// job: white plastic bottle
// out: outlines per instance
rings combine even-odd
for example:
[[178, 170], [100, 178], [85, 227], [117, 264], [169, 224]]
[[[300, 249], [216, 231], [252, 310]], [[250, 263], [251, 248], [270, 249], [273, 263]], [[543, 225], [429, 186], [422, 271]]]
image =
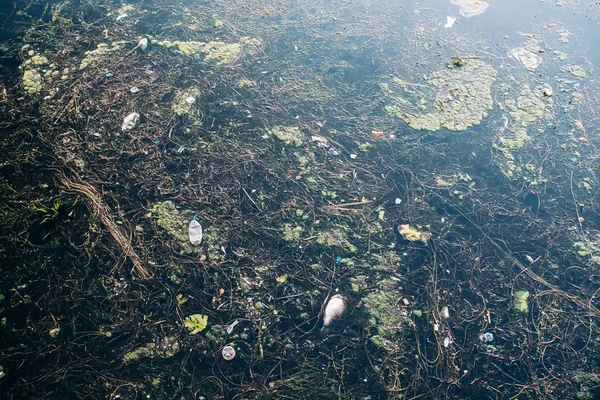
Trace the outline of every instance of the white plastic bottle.
[[202, 227], [198, 221], [196, 220], [195, 216], [192, 216], [192, 220], [190, 221], [189, 228], [189, 239], [192, 245], [197, 246], [201, 244], [203, 238], [203, 234]]

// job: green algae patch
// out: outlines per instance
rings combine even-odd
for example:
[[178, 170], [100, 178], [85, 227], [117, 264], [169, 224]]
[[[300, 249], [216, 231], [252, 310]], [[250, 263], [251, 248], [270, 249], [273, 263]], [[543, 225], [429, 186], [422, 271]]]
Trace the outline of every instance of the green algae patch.
[[42, 88], [42, 76], [37, 70], [33, 69], [26, 69], [23, 74], [22, 81], [23, 89], [31, 95], [39, 94]]
[[298, 127], [287, 127], [277, 126], [270, 129], [267, 133], [275, 137], [283, 142], [288, 145], [292, 144], [297, 147], [301, 146], [304, 136]]
[[124, 47], [125, 41], [120, 41], [110, 44], [102, 43], [98, 44], [96, 49], [84, 52], [85, 56], [80, 63], [79, 68], [81, 71], [89, 66], [94, 66], [100, 63], [101, 59], [112, 53], [120, 50]]
[[514, 307], [517, 311], [525, 313], [528, 311], [528, 305], [527, 301], [530, 295], [531, 294], [527, 291], [518, 291], [514, 293]]
[[204, 240], [207, 244], [207, 255], [210, 260], [217, 263], [224, 261], [226, 254], [223, 249], [227, 245], [228, 231], [225, 227], [218, 228], [214, 226], [210, 226], [204, 230]]
[[157, 45], [162, 46], [166, 48], [175, 50], [178, 53], [185, 56], [192, 56], [200, 54], [204, 48], [206, 44], [202, 42], [192, 41], [173, 41], [165, 40], [156, 42]]
[[196, 99], [200, 92], [200, 90], [196, 88], [190, 88], [177, 92], [174, 98], [171, 108], [176, 115], [182, 115], [189, 114], [194, 106]]
[[580, 78], [584, 78], [586, 77], [586, 73], [583, 67], [582, 67], [578, 65], [568, 65], [570, 66], [562, 67], [563, 71], [569, 72], [571, 74], [576, 77]]
[[162, 228], [179, 242], [185, 252], [189, 254], [199, 250], [189, 242], [187, 225], [188, 227], [188, 219], [179, 212], [171, 201], [166, 201], [164, 202], [155, 204], [151, 211], [152, 216], [156, 219], [156, 224]]
[[527, 86], [521, 92], [515, 101], [513, 100], [507, 100], [505, 104], [513, 121], [519, 126], [526, 127], [537, 120], [544, 115], [547, 105], [552, 103], [552, 99], [544, 94], [547, 90], [552, 88], [546, 84], [544, 85], [540, 85], [532, 90]]
[[150, 343], [144, 346], [138, 348], [123, 355], [123, 361], [126, 363], [137, 361], [142, 358], [155, 358], [153, 357], [169, 358], [175, 355], [179, 350], [180, 346], [175, 337], [166, 337], [157, 345], [154, 343]]
[[185, 318], [184, 322], [184, 326], [187, 328], [191, 335], [197, 334], [205, 329], [207, 325], [208, 319], [208, 315], [195, 314]]
[[402, 224], [398, 226], [398, 230], [404, 239], [413, 242], [417, 241], [422, 241], [425, 245], [431, 237], [431, 234], [427, 232], [421, 232], [407, 224]]
[[327, 247], [345, 248], [348, 252], [353, 253], [357, 252], [357, 248], [349, 241], [345, 232], [341, 229], [335, 229], [318, 233], [315, 241], [318, 244]]
[[49, 60], [45, 56], [38, 54], [33, 50], [29, 50], [28, 55], [30, 58], [26, 60], [23, 64], [23, 65], [28, 66], [41, 66], [49, 64]]
[[500, 105], [500, 109], [507, 111], [510, 119], [505, 115], [505, 128], [493, 147], [502, 153], [505, 163], [504, 174], [509, 178], [513, 177], [515, 173], [521, 172], [521, 167], [517, 165], [514, 153], [523, 148], [532, 139], [528, 132], [534, 124], [543, 119], [546, 115], [550, 113], [553, 105], [553, 99], [544, 93], [550, 93], [552, 89], [547, 83], [536, 87], [532, 90], [528, 85], [524, 87], [516, 98], [511, 98], [509, 93], [505, 93], [506, 101]]
[[206, 44], [206, 45], [202, 52], [203, 52], [205, 56], [204, 61], [210, 63], [214, 63], [219, 66], [229, 64], [231, 63], [241, 55], [242, 49], [242, 45], [239, 43], [231, 43], [231, 44], [220, 42], [210, 42]]
[[293, 226], [287, 223], [282, 225], [281, 230], [282, 238], [284, 241], [291, 242], [296, 242], [300, 240], [303, 229], [301, 226]]
[[157, 45], [174, 50], [180, 54], [189, 57], [202, 57], [204, 62], [211, 63], [220, 66], [231, 64], [240, 57], [246, 47], [252, 52], [261, 45], [260, 40], [243, 37], [238, 42], [228, 43], [214, 41], [206, 43], [195, 41], [173, 41], [165, 40], [156, 42]]
[[413, 129], [421, 130], [436, 131], [442, 128], [454, 131], [463, 131], [474, 125], [478, 125], [492, 107], [493, 103], [491, 88], [496, 78], [497, 73], [491, 66], [478, 60], [461, 60], [461, 63], [433, 73], [427, 78], [425, 84], [412, 84], [393, 77], [388, 82], [381, 85], [383, 92], [389, 97], [390, 103], [385, 109], [388, 114], [403, 120]]
[[449, 188], [453, 186], [453, 183], [445, 180], [439, 177], [437, 177], [436, 180], [436, 186], [439, 188]]
[[237, 81], [237, 87], [240, 88], [252, 88], [256, 86], [256, 82], [251, 80], [243, 79]]
[[600, 239], [594, 241], [588, 241], [587, 244], [583, 242], [575, 242], [573, 245], [574, 250], [576, 251], [577, 255], [583, 258], [590, 257], [590, 261], [594, 264], [600, 264], [600, 256], [597, 255], [600, 254]]
[[414, 326], [413, 322], [408, 316], [408, 312], [400, 300], [401, 297], [398, 292], [398, 286], [394, 280], [389, 279], [380, 281], [375, 285], [378, 289], [368, 294], [362, 298], [366, 310], [368, 314], [368, 321], [370, 326], [376, 328], [377, 334], [371, 337], [370, 340], [375, 346], [391, 351], [396, 350], [399, 342], [398, 338], [405, 330], [410, 329]]

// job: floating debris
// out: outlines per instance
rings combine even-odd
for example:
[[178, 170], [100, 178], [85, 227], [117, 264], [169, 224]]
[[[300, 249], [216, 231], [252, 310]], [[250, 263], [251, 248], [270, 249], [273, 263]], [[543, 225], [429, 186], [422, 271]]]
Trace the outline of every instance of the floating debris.
[[229, 336], [233, 331], [235, 327], [240, 323], [238, 322], [240, 321], [236, 320], [231, 324], [230, 324], [226, 331]]
[[443, 319], [448, 319], [450, 316], [449, 312], [449, 308], [447, 306], [443, 306], [440, 313], [440, 317]]
[[188, 230], [188, 234], [190, 243], [194, 246], [198, 246], [202, 243], [203, 235], [202, 227], [200, 223], [196, 219], [193, 215], [189, 225]]
[[311, 136], [311, 142], [317, 142], [317, 145], [318, 147], [327, 148], [329, 147], [329, 143], [327, 138], [321, 136], [315, 135]]
[[530, 38], [523, 46], [514, 49], [510, 51], [511, 56], [521, 63], [526, 69], [532, 71], [536, 69], [542, 61], [541, 57], [538, 56], [539, 52], [540, 52], [539, 43], [535, 38]]
[[236, 354], [236, 352], [234, 348], [232, 346], [228, 345], [222, 348], [222, 357], [227, 361], [231, 361], [235, 358]]
[[341, 295], [337, 294], [332, 296], [325, 307], [323, 319], [323, 326], [320, 332], [326, 333], [328, 330], [332, 322], [335, 320], [341, 319], [346, 310], [347, 302], [346, 298]]
[[479, 335], [479, 340], [484, 343], [488, 343], [493, 341], [494, 339], [494, 335], [491, 333], [487, 332]]
[[483, 1], [477, 0], [451, 0], [451, 3], [460, 7], [459, 13], [463, 16], [469, 18], [482, 14], [489, 6], [489, 4]]
[[133, 112], [132, 112], [124, 118], [122, 126], [122, 131], [125, 132], [130, 131], [135, 128], [136, 125], [140, 117], [139, 113]]
[[144, 37], [145, 38], [140, 39], [136, 47], [143, 51], [147, 50], [147, 49], [149, 42], [148, 38]]
[[413, 228], [408, 224], [403, 224], [398, 226], [398, 230], [405, 240], [412, 241], [420, 241], [426, 244], [431, 237], [430, 233], [423, 232], [419, 232], [419, 231]]
[[454, 17], [447, 16], [447, 21], [445, 25], [444, 24], [444, 28], [451, 28], [454, 24], [456, 22], [456, 18], [452, 18]]

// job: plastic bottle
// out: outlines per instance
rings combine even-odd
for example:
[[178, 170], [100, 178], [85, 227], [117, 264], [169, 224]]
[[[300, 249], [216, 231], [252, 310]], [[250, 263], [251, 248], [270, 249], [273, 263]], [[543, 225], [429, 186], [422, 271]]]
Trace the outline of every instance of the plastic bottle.
[[494, 339], [494, 337], [492, 333], [487, 332], [479, 335], [479, 338], [481, 342], [486, 343], [492, 342]]
[[189, 239], [192, 245], [197, 246], [201, 244], [203, 236], [202, 226], [200, 224], [193, 215], [189, 225]]

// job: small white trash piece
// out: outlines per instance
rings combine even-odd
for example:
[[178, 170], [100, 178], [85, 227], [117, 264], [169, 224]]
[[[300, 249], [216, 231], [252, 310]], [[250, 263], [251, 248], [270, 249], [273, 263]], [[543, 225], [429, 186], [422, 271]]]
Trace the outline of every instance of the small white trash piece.
[[202, 227], [198, 221], [196, 220], [195, 216], [192, 216], [192, 220], [190, 221], [189, 228], [189, 239], [192, 245], [197, 246], [201, 244], [202, 243], [203, 235]]
[[440, 313], [440, 317], [443, 319], [448, 319], [450, 317], [449, 310], [447, 306], [443, 306]]
[[124, 118], [122, 126], [122, 131], [125, 132], [131, 131], [136, 125], [139, 119], [140, 115], [136, 112], [132, 112]]
[[143, 51], [147, 50], [148, 44], [149, 43], [148, 38], [144, 37], [145, 38], [140, 39], [138, 43], [137, 48], [141, 48], [139, 49]]
[[228, 345], [222, 348], [222, 354], [223, 358], [227, 361], [230, 361], [234, 359], [236, 355], [236, 351], [235, 350], [232, 346]]
[[342, 295], [336, 294], [330, 298], [325, 308], [323, 318], [323, 326], [321, 332], [325, 334], [329, 332], [329, 327], [334, 320], [341, 319], [346, 310], [346, 306], [347, 302], [346, 298]]
[[444, 24], [444, 28], [451, 28], [454, 24], [456, 22], [456, 18], [450, 17], [452, 16], [447, 16], [447, 21], [445, 25]]

